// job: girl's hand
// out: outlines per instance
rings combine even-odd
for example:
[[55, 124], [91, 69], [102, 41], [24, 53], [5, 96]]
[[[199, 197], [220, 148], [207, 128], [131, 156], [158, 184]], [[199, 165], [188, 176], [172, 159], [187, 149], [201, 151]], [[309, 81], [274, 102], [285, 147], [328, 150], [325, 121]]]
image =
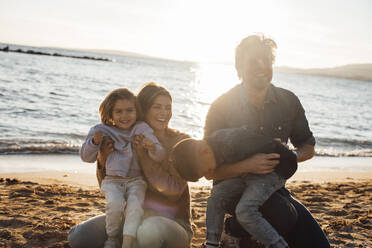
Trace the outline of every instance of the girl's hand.
[[137, 145], [135, 146], [141, 145], [142, 141], [143, 137], [144, 138], [143, 134], [139, 134], [134, 136], [132, 141], [133, 145]]
[[136, 146], [141, 146], [141, 147], [154, 153], [156, 150], [155, 143], [149, 139], [144, 136], [143, 134], [138, 134], [140, 135], [135, 135], [132, 141], [133, 145]]
[[99, 145], [101, 142], [103, 138], [102, 133], [102, 131], [98, 131], [94, 133], [92, 142], [93, 142], [94, 145]]
[[143, 148], [142, 143], [143, 135], [141, 134], [139, 135], [135, 135], [132, 142], [132, 146], [133, 148], [139, 156], [144, 156], [142, 155], [146, 154], [144, 147]]
[[155, 147], [155, 143], [151, 140], [145, 137], [143, 137], [141, 144], [144, 148], [153, 153], [155, 153], [156, 149]]

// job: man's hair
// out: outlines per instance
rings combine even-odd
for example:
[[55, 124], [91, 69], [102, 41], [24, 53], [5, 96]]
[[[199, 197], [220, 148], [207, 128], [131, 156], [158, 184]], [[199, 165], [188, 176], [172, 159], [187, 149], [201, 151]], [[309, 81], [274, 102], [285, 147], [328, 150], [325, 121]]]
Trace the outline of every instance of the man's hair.
[[142, 118], [141, 110], [136, 97], [131, 91], [126, 88], [119, 88], [110, 92], [103, 101], [100, 105], [99, 110], [99, 112], [102, 123], [112, 126], [113, 125], [112, 114], [115, 103], [119, 100], [127, 100], [132, 101], [134, 102], [136, 111], [137, 119], [138, 120]]
[[254, 35], [250, 35], [244, 38], [235, 49], [235, 67], [237, 71], [239, 79], [241, 79], [243, 75], [244, 67], [244, 62], [245, 58], [255, 51], [261, 50], [271, 57], [272, 65], [275, 61], [275, 51], [277, 47], [275, 41], [270, 38], [266, 37], [262, 34], [256, 34]]
[[173, 166], [178, 172], [181, 177], [187, 181], [191, 181], [194, 182], [198, 181], [199, 177], [198, 168], [199, 165], [197, 159], [198, 154], [197, 153], [197, 140], [190, 138], [179, 141], [177, 144], [175, 144], [173, 148], [171, 157], [173, 161]]
[[169, 97], [172, 102], [172, 97], [167, 89], [159, 85], [154, 82], [148, 82], [150, 83], [146, 83], [140, 91], [137, 96], [138, 101], [140, 105], [144, 115], [145, 115], [154, 103], [155, 99], [160, 95]]

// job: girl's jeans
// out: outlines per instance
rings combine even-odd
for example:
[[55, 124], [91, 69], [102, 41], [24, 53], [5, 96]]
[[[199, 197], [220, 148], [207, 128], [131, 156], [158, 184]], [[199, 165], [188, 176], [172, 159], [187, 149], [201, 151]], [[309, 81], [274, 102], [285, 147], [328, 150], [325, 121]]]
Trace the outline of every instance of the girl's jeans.
[[[106, 176], [102, 183], [101, 192], [105, 195], [106, 201], [106, 232], [109, 239], [116, 239], [123, 235], [128, 235], [136, 238], [137, 234], [137, 229], [141, 222], [141, 218], [144, 212], [142, 207], [144, 200], [147, 184], [141, 177], [133, 178], [114, 178]], [[125, 213], [125, 220], [122, 234], [120, 236], [120, 232], [122, 229], [122, 223], [123, 213]]]

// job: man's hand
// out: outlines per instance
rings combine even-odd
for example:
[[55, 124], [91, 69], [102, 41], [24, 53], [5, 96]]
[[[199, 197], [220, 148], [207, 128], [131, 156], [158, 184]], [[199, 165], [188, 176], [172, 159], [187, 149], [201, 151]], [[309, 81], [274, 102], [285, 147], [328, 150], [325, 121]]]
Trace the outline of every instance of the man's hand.
[[244, 172], [244, 173], [263, 174], [267, 174], [273, 172], [275, 168], [279, 163], [279, 161], [280, 155], [276, 153], [272, 153], [268, 154], [258, 153], [245, 160], [241, 161]]
[[258, 153], [244, 160], [231, 164], [224, 164], [218, 167], [214, 170], [213, 175], [209, 175], [207, 179], [222, 180], [237, 177], [245, 177], [248, 173], [257, 174], [265, 174], [273, 172], [276, 166], [279, 162], [280, 155], [276, 153], [266, 154]]
[[280, 143], [288, 149], [289, 149], [289, 147], [287, 143], [286, 142], [282, 142], [280, 138], [275, 138], [274, 140]]
[[93, 136], [93, 140], [92, 141], [94, 145], [99, 145], [101, 142], [103, 138], [102, 133], [102, 131], [98, 130], [100, 131], [95, 132]]

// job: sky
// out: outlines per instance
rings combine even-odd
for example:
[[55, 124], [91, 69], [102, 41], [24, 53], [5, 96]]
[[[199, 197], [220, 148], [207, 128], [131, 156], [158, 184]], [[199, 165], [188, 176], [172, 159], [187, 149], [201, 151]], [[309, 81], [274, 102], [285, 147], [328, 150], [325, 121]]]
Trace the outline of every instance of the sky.
[[241, 39], [247, 35], [257, 32], [263, 33], [274, 39], [278, 45], [276, 65], [309, 68], [329, 67], [354, 63], [372, 63], [372, 14], [372, 1], [368, 0], [255, 0], [232, 0], [226, 1], [210, 0], [51, 0], [0, 0], [0, 42], [24, 45], [71, 48], [120, 50], [173, 59], [206, 62], [232, 62], [234, 57], [234, 49]]

